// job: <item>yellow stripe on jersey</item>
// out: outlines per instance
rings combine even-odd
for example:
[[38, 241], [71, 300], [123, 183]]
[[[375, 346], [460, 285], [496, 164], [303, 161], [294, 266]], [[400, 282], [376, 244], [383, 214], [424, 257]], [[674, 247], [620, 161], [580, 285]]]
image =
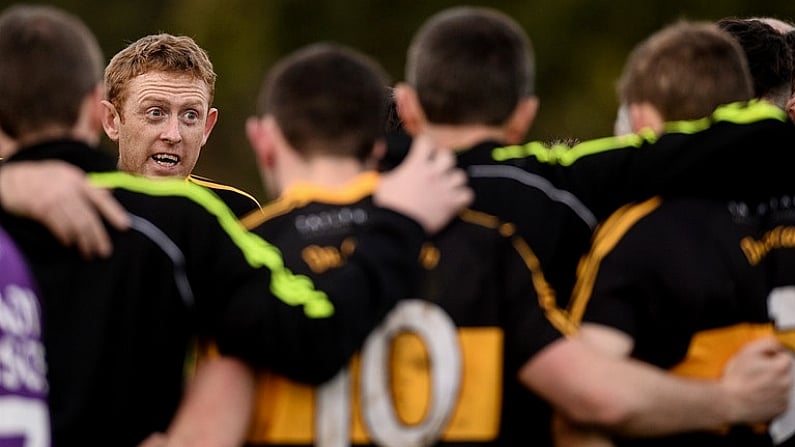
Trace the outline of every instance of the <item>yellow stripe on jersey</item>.
[[740, 248], [751, 266], [757, 265], [770, 251], [785, 248], [795, 248], [795, 227], [791, 226], [778, 226], [767, 232], [758, 240], [750, 236], [743, 238], [740, 243]]
[[237, 193], [248, 198], [253, 202], [261, 209], [261, 205], [257, 199], [252, 195], [247, 192], [240, 189], [232, 186], [219, 183], [210, 180], [199, 176], [194, 175], [190, 175], [185, 179], [189, 182], [212, 189], [218, 189], [230, 191]]
[[296, 184], [285, 190], [281, 196], [264, 207], [261, 213], [249, 213], [240, 221], [246, 229], [252, 229], [260, 225], [264, 222], [313, 201], [334, 204], [346, 205], [357, 201], [373, 193], [377, 187], [380, 177], [378, 172], [368, 171], [359, 175], [352, 181], [340, 188], [336, 189], [305, 183]]
[[566, 335], [570, 335], [574, 333], [576, 326], [572, 325], [566, 311], [558, 307], [555, 292], [544, 277], [540, 262], [528, 244], [520, 236], [515, 236], [512, 241], [516, 249], [520, 254], [528, 268], [531, 272], [533, 284], [538, 296], [539, 305], [544, 309], [546, 317], [557, 330]]
[[[458, 336], [462, 353], [462, 385], [450, 420], [445, 428], [441, 439], [445, 441], [487, 441], [496, 438], [499, 431], [502, 379], [503, 334], [501, 329], [495, 327], [469, 328], [458, 328]], [[258, 378], [256, 410], [247, 442], [265, 444], [301, 444], [308, 445], [313, 443], [316, 412], [316, 389], [271, 373], [262, 373]], [[422, 423], [431, 399], [434, 395], [429, 377], [433, 362], [429, 360], [427, 352], [419, 338], [410, 333], [402, 333], [393, 340], [389, 375], [390, 391], [396, 415], [407, 427]], [[345, 417], [350, 423], [352, 443], [367, 443], [371, 441], [363, 415], [367, 405], [360, 393], [359, 366], [360, 360], [357, 355], [349, 365], [351, 392], [350, 398], [352, 415]]]
[[264, 208], [260, 208], [259, 210], [255, 209], [242, 216], [239, 220], [241, 224], [245, 229], [250, 230], [254, 228], [260, 224], [265, 220], [264, 212]]
[[119, 188], [154, 196], [178, 196], [188, 198], [214, 215], [227, 234], [240, 249], [248, 263], [254, 268], [265, 267], [271, 271], [271, 290], [274, 295], [286, 303], [293, 306], [302, 305], [306, 316], [313, 318], [326, 318], [334, 314], [334, 307], [324, 292], [316, 289], [308, 277], [294, 274], [285, 267], [279, 250], [261, 238], [244, 230], [231, 210], [212, 192], [202, 187], [177, 179], [160, 179], [154, 180], [119, 172], [89, 174], [89, 180], [96, 186], [108, 188]]
[[458, 217], [464, 221], [487, 228], [497, 229], [501, 223], [500, 219], [493, 215], [467, 208], [461, 211]]
[[546, 280], [540, 262], [531, 248], [523, 238], [515, 234], [515, 226], [510, 223], [505, 223], [495, 216], [485, 213], [465, 208], [459, 215], [462, 220], [485, 227], [497, 229], [505, 237], [511, 237], [512, 244], [524, 262], [531, 274], [531, 278], [538, 297], [539, 304], [545, 312], [547, 318], [557, 330], [564, 334], [570, 334], [574, 332], [574, 328], [570, 323], [566, 312], [558, 307], [554, 290]]
[[727, 363], [746, 343], [769, 336], [775, 336], [781, 344], [791, 350], [795, 351], [795, 330], [784, 330], [776, 329], [773, 323], [740, 323], [735, 325], [697, 332], [692, 338], [686, 356], [680, 363], [671, 369], [673, 373], [689, 377], [713, 379], [721, 377], [724, 368]]
[[577, 282], [572, 293], [572, 297], [568, 311], [572, 324], [578, 326], [581, 322], [584, 313], [591, 296], [601, 262], [614, 248], [629, 229], [638, 221], [659, 207], [662, 201], [658, 196], [638, 204], [627, 205], [614, 212], [597, 230], [594, 236], [591, 250], [580, 262], [577, 269]]
[[692, 338], [685, 358], [677, 365], [670, 370], [674, 373], [689, 377], [712, 379], [720, 378], [724, 368], [729, 359], [735, 355], [745, 343], [773, 335], [774, 331], [772, 323], [741, 323], [736, 325], [697, 332]]

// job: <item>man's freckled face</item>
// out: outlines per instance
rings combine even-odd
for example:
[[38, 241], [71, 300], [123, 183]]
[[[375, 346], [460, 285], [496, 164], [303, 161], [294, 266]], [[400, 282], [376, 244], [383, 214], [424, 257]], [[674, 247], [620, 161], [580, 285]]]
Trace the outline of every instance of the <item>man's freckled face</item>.
[[[133, 78], [126, 88], [126, 95], [117, 119], [119, 136], [119, 166], [121, 170], [152, 176], [164, 176], [187, 177], [195, 166], [201, 150], [212, 128], [217, 110], [209, 108], [209, 90], [205, 83], [188, 75], [157, 72], [151, 72]], [[208, 127], [208, 117], [212, 113], [211, 121]]]

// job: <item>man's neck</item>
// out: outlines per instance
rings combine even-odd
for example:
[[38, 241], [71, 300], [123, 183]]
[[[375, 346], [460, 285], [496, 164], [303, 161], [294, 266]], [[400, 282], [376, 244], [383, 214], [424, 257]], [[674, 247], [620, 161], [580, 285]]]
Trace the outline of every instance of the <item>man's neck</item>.
[[468, 125], [448, 125], [428, 124], [422, 132], [430, 137], [438, 146], [449, 148], [456, 151], [465, 150], [485, 141], [490, 141], [505, 142], [506, 137], [504, 131], [499, 127], [476, 124]]
[[298, 163], [290, 168], [283, 170], [281, 178], [281, 190], [283, 191], [296, 184], [307, 183], [327, 188], [338, 188], [347, 184], [367, 169], [364, 163], [352, 157], [315, 156], [311, 160]]

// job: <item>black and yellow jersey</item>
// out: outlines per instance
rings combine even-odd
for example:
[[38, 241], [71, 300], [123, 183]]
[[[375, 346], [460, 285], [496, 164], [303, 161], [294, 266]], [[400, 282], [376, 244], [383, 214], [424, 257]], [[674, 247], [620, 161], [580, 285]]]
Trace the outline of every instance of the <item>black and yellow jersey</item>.
[[387, 210], [373, 210], [370, 225], [359, 235], [357, 249], [338, 272], [338, 280], [328, 280], [321, 291], [306, 277], [293, 274], [285, 268], [278, 248], [244, 230], [230, 210], [210, 191], [181, 180], [148, 179], [113, 171], [116, 163], [95, 150], [74, 141], [57, 141], [23, 149], [4, 163], [26, 160], [62, 159], [86, 170], [93, 185], [109, 188], [131, 216], [132, 228], [124, 233], [111, 230], [114, 254], [108, 259], [83, 261], [76, 249], [62, 247], [45, 228], [31, 221], [1, 213], [0, 221], [28, 259], [41, 292], [46, 315], [44, 333], [54, 440], [55, 445], [137, 445], [150, 433], [167, 429], [181, 396], [186, 348], [194, 335], [215, 339], [222, 353], [243, 358], [256, 367], [267, 368], [300, 380], [321, 383], [338, 371], [361, 344], [361, 338], [394, 303], [414, 288], [417, 277], [413, 274], [424, 233], [418, 223]]
[[577, 262], [587, 249], [593, 231], [600, 221], [624, 204], [660, 195], [671, 197], [693, 197], [744, 200], [763, 200], [772, 192], [787, 193], [791, 179], [790, 166], [795, 160], [795, 153], [782, 143], [795, 141], [795, 128], [781, 109], [769, 103], [754, 101], [724, 105], [717, 108], [712, 115], [698, 120], [667, 123], [663, 135], [646, 132], [584, 141], [571, 147], [534, 142], [507, 147], [499, 142], [486, 142], [459, 153], [459, 166], [467, 170], [471, 185], [476, 192], [473, 208], [499, 217], [513, 223], [538, 256], [548, 280], [558, 293], [559, 303], [565, 306], [574, 283]]
[[194, 174], [187, 176], [187, 181], [210, 189], [229, 207], [238, 218], [242, 218], [252, 212], [261, 210], [261, 205], [257, 199], [249, 193], [238, 188], [228, 185], [220, 183], [208, 178]]
[[[486, 142], [458, 153], [458, 165], [467, 172], [476, 199], [470, 210], [423, 248], [420, 265], [428, 269], [416, 300], [407, 300], [371, 335], [361, 354], [335, 381], [319, 388], [303, 387], [272, 374], [261, 377], [261, 399], [252, 439], [257, 443], [307, 445], [317, 433], [334, 433], [340, 443], [366, 444], [374, 440], [385, 445], [428, 440], [422, 445], [432, 445], [440, 436], [443, 442], [520, 443], [528, 436], [542, 445], [548, 441], [548, 409], [524, 406], [527, 395], [515, 382], [515, 369], [557, 336], [576, 325], [568, 310], [559, 310], [544, 277], [557, 289], [560, 303], [566, 303], [574, 283], [575, 267], [599, 222], [623, 204], [663, 193], [673, 196], [750, 199], [788, 188], [787, 162], [770, 165], [769, 156], [791, 161], [794, 151], [780, 151], [782, 141], [795, 141], [795, 134], [782, 111], [765, 103], [725, 105], [703, 120], [669, 123], [663, 136], [644, 133], [587, 141], [570, 148], [533, 143], [510, 147], [497, 142]], [[345, 236], [347, 229], [367, 220], [367, 175], [345, 189], [332, 194], [303, 184], [266, 209], [267, 217], [242, 220], [281, 247], [288, 266], [323, 281], [322, 275], [345, 263], [346, 255], [356, 247], [356, 240]], [[464, 384], [440, 379], [428, 364], [439, 355], [431, 364], [457, 365], [434, 340], [457, 340], [464, 360], [483, 359], [474, 363], [465, 363]], [[480, 402], [476, 413], [469, 412], [468, 381], [484, 379], [491, 398]], [[492, 296], [504, 294], [469, 320], [466, 316], [482, 296]], [[502, 364], [502, 384], [496, 385], [486, 365]], [[510, 297], [532, 297], [533, 309], [512, 306]], [[439, 409], [452, 408], [427, 397], [434, 393], [456, 408], [452, 415]], [[768, 158], [755, 157], [748, 152], [762, 145]], [[508, 311], [508, 323], [495, 317], [499, 306]], [[487, 357], [486, 352], [494, 354], [497, 343], [502, 345], [501, 357]], [[489, 328], [477, 336], [470, 338], [472, 327]], [[459, 400], [448, 397], [460, 385]], [[486, 278], [506, 280], [493, 287]], [[426, 318], [436, 330], [425, 332]], [[528, 272], [535, 280], [521, 285]], [[517, 418], [513, 408], [525, 408]], [[489, 338], [499, 332], [502, 342]]]
[[[580, 266], [578, 280], [569, 310], [572, 320], [602, 324], [626, 332], [634, 341], [632, 357], [689, 376], [715, 379], [720, 377], [726, 363], [744, 342], [776, 332], [785, 335], [795, 322], [792, 303], [795, 279], [795, 196], [782, 194], [763, 202], [721, 201], [694, 199], [654, 199], [622, 208], [607, 219], [596, 234], [592, 247]], [[714, 432], [683, 435], [647, 441], [622, 440], [622, 445], [739, 445], [771, 445], [764, 429], [746, 427], [719, 428]], [[779, 426], [777, 435], [795, 432], [795, 426]]]
[[[416, 267], [423, 272], [421, 286], [405, 297], [370, 334], [358, 356], [335, 379], [317, 388], [287, 380], [279, 374], [265, 373], [258, 378], [257, 405], [249, 441], [250, 445], [314, 446], [318, 439], [333, 440], [333, 445], [436, 445], [440, 446], [529, 445], [544, 438], [550, 418], [547, 407], [519, 384], [516, 374], [525, 361], [548, 344], [561, 337], [567, 321], [557, 309], [533, 251], [517, 234], [513, 225], [483, 213], [467, 210], [423, 246]], [[350, 255], [358, 249], [357, 228], [369, 225], [373, 205], [370, 195], [379, 177], [370, 171], [362, 174], [341, 189], [331, 190], [308, 184], [293, 185], [275, 202], [263, 208], [267, 217], [242, 221], [256, 233], [275, 244], [283, 254], [287, 266], [298, 273], [307, 274], [322, 288], [333, 272], [347, 263]]]

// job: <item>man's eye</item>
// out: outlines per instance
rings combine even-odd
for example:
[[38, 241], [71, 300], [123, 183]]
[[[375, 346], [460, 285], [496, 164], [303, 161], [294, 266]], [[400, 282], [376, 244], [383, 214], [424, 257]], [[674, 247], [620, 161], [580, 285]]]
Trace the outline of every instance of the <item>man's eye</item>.
[[191, 121], [195, 121], [199, 119], [199, 115], [197, 112], [193, 111], [189, 111], [185, 113], [185, 118]]
[[162, 110], [157, 108], [155, 108], [147, 110], [146, 115], [153, 118], [158, 118], [164, 116], [164, 114]]

